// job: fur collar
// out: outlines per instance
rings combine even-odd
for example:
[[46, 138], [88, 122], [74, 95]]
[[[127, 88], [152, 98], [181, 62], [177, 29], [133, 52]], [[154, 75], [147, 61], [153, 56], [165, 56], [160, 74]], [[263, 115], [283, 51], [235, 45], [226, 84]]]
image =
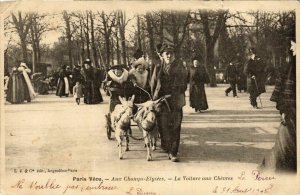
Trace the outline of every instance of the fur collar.
[[121, 76], [119, 77], [118, 77], [114, 74], [113, 70], [109, 70], [108, 73], [109, 77], [115, 82], [119, 83], [120, 84], [125, 83], [123, 82], [127, 81], [128, 75], [128, 71], [125, 69], [123, 69], [123, 72]]

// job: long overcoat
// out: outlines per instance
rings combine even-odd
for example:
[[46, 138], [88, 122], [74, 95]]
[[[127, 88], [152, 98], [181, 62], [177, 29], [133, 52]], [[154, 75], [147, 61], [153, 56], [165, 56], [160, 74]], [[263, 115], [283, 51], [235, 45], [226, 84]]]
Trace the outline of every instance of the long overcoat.
[[189, 95], [190, 101], [190, 106], [198, 110], [207, 110], [208, 108], [207, 98], [206, 96], [204, 84], [209, 82], [208, 75], [208, 74], [204, 66], [202, 65], [195, 68], [194, 66], [191, 67], [189, 73], [189, 84], [190, 84], [189, 88], [190, 96]]
[[[257, 93], [258, 95], [266, 92], [265, 85], [265, 74], [266, 76], [265, 70], [266, 66], [264, 60], [263, 60], [259, 58], [254, 58], [256, 59], [250, 59], [248, 62], [245, 66], [244, 71], [245, 75], [247, 75], [247, 89], [248, 93]], [[255, 79], [252, 78], [252, 76], [255, 76]]]

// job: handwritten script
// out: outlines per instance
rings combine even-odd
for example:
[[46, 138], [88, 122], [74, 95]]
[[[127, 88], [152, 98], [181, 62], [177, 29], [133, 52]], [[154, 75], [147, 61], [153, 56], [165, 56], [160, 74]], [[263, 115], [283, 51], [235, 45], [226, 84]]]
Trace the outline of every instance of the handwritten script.
[[[265, 194], [270, 193], [274, 186], [274, 184], [270, 182], [277, 179], [276, 178], [275, 176], [265, 175], [260, 171], [258, 170], [254, 170], [252, 171], [251, 171], [250, 175], [243, 171], [241, 173], [237, 178], [239, 182], [238, 184], [231, 184], [223, 186], [218, 185], [213, 188], [212, 192], [216, 194], [221, 194], [219, 193], [228, 194]], [[255, 187], [248, 184], [250, 183], [255, 184]]]
[[104, 181], [96, 182], [92, 186], [92, 184], [77, 184], [72, 183], [63, 185], [59, 183], [58, 183], [56, 179], [50, 178], [47, 181], [43, 182], [34, 180], [32, 181], [27, 180], [24, 178], [22, 178], [15, 183], [15, 185], [12, 185], [11, 188], [19, 190], [27, 189], [36, 191], [43, 190], [57, 190], [61, 191], [62, 194], [66, 194], [65, 193], [72, 190], [74, 192], [72, 193], [80, 191], [82, 192], [87, 191], [94, 191], [98, 190], [107, 191], [112, 191], [117, 189], [117, 186], [113, 185], [106, 185], [105, 186]]

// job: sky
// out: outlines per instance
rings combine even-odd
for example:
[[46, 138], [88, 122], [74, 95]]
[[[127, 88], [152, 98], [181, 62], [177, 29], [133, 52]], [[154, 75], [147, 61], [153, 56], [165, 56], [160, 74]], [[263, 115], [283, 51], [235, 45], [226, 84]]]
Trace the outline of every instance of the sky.
[[[49, 13], [50, 12], [42, 13], [44, 14], [49, 14], [50, 16], [47, 20], [51, 21], [50, 22], [51, 27], [59, 26], [62, 27], [58, 30], [54, 30], [44, 33], [41, 43], [49, 45], [50, 47], [53, 46], [54, 42], [57, 42], [59, 37], [62, 36], [62, 32], [64, 25], [64, 21], [63, 21], [61, 12], [53, 12]], [[127, 18], [133, 19], [128, 23], [126, 34], [127, 38], [131, 35], [132, 35], [135, 30], [136, 26], [136, 18], [134, 18], [135, 14], [134, 12], [130, 12], [126, 11]], [[9, 38], [12, 37], [13, 42], [12, 40], [10, 43], [15, 45], [19, 43], [19, 38], [16, 33], [6, 36], [4, 42], [7, 43]], [[255, 19], [248, 14], [242, 12], [242, 16], [248, 21], [248, 24], [253, 24], [254, 20]], [[227, 19], [227, 24], [235, 24], [235, 22], [233, 19], [229, 19], [228, 21]]]

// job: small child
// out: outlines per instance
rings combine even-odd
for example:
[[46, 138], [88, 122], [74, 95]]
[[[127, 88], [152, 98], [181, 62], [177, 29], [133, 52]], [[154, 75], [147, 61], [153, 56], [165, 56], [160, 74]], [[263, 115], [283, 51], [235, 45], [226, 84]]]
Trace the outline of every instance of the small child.
[[81, 86], [80, 82], [77, 81], [75, 86], [73, 88], [73, 95], [78, 105], [80, 104], [80, 99], [83, 95], [82, 84]]

